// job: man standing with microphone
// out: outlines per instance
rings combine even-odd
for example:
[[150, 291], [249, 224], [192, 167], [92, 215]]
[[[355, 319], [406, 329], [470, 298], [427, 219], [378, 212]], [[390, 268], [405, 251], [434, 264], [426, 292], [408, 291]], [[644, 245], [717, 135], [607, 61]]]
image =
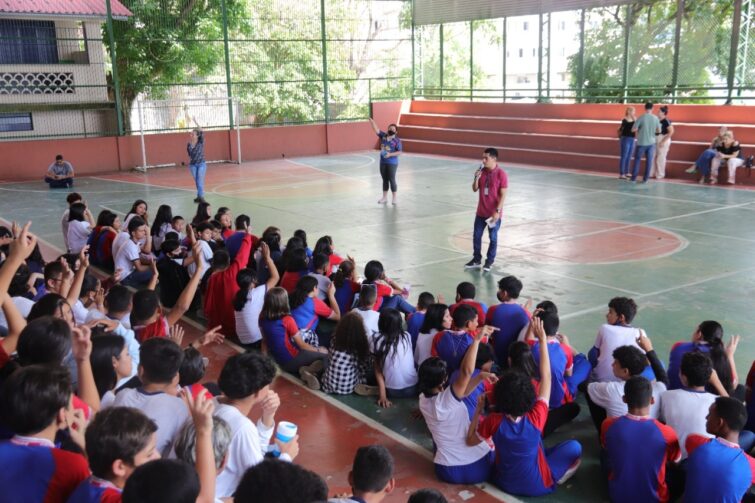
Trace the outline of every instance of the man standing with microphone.
[[476, 171], [472, 185], [472, 190], [479, 193], [478, 204], [474, 223], [473, 244], [473, 259], [465, 265], [465, 269], [479, 269], [481, 265], [481, 242], [483, 233], [486, 227], [488, 228], [490, 241], [486, 259], [482, 268], [484, 272], [489, 272], [494, 262], [497, 250], [497, 242], [498, 234], [501, 224], [501, 214], [508, 185], [507, 173], [497, 165], [498, 151], [494, 148], [488, 148], [484, 150], [481, 167]]

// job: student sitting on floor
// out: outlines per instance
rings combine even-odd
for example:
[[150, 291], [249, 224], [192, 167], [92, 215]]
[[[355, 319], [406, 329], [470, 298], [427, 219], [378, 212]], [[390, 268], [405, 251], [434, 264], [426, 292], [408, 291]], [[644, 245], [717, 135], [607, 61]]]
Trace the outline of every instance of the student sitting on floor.
[[372, 370], [371, 350], [361, 317], [355, 312], [348, 312], [338, 323], [333, 334], [329, 351], [329, 362], [322, 377], [322, 388], [326, 393], [339, 394], [350, 394], [354, 392], [358, 394], [374, 394], [375, 387], [366, 385], [368, 375]]
[[474, 308], [478, 316], [478, 324], [483, 325], [485, 324], [485, 317], [487, 310], [487, 306], [474, 300], [476, 295], [476, 289], [474, 284], [465, 281], [458, 284], [456, 290], [455, 304], [451, 305], [449, 308], [450, 313], [453, 315], [455, 309], [461, 305], [468, 305]]
[[87, 244], [90, 235], [95, 224], [94, 218], [84, 202], [76, 202], [69, 206], [69, 220], [67, 241], [69, 253], [78, 254]]
[[736, 399], [725, 397], [718, 397], [709, 409], [706, 421], [706, 432], [716, 437], [712, 439], [696, 434], [690, 435], [685, 442], [688, 454], [684, 501], [691, 503], [706, 503], [715, 501], [740, 502], [745, 494], [755, 482], [755, 460], [744, 452], [736, 443], [747, 420], [747, 413], [743, 404]]
[[330, 275], [330, 279], [336, 287], [335, 297], [341, 313], [346, 313], [351, 309], [354, 302], [355, 294], [359, 292], [361, 287], [356, 271], [356, 266], [353, 259], [343, 261], [339, 266], [338, 271]]
[[415, 364], [418, 368], [428, 358], [432, 357], [432, 345], [437, 333], [451, 329], [453, 324], [453, 319], [450, 315], [447, 304], [437, 303], [429, 306], [423, 323], [420, 328], [414, 351]]
[[422, 292], [418, 297], [416, 308], [416, 311], [407, 316], [407, 329], [412, 339], [412, 347], [416, 349], [416, 344], [420, 329], [422, 327], [428, 307], [435, 302], [435, 298], [431, 292]]
[[309, 271], [309, 259], [304, 248], [292, 248], [290, 244], [286, 249], [283, 257], [285, 270], [281, 277], [280, 286], [286, 290], [289, 294], [293, 293], [299, 280], [307, 275]]
[[304, 341], [298, 327], [291, 314], [288, 301], [288, 295], [284, 289], [279, 287], [274, 287], [266, 293], [260, 317], [260, 329], [265, 344], [269, 353], [281, 367], [284, 371], [301, 377], [311, 389], [320, 389], [320, 384], [317, 376], [324, 368], [324, 360], [327, 360], [328, 349], [313, 346]]
[[419, 370], [420, 395], [419, 406], [435, 445], [434, 465], [436, 476], [445, 483], [460, 484], [473, 484], [485, 482], [489, 478], [493, 462], [493, 454], [489, 445], [473, 432], [469, 435], [471, 421], [464, 400], [484, 381], [494, 382], [496, 377], [488, 372], [474, 372], [482, 335], [481, 331], [475, 337], [464, 357], [456, 379], [449, 384], [449, 375], [446, 362], [436, 357], [431, 357], [424, 361]]
[[[273, 361], [267, 356], [254, 352], [234, 355], [227, 360], [221, 372], [218, 383], [223, 395], [220, 405], [217, 406], [216, 415], [227, 423], [231, 430], [231, 441], [228, 448], [226, 465], [217, 477], [216, 498], [223, 498], [232, 496], [247, 469], [262, 462], [275, 429], [275, 414], [280, 405], [280, 398], [270, 387], [275, 377], [276, 371]], [[286, 443], [275, 440], [282, 460], [291, 461], [298, 455], [298, 436]], [[260, 417], [255, 424], [248, 416], [257, 405], [259, 409]]]
[[377, 300], [373, 309], [380, 312], [383, 308], [394, 308], [405, 314], [409, 314], [414, 312], [416, 308], [406, 301], [402, 295], [406, 293], [402, 287], [394, 281], [387, 277], [382, 263], [375, 260], [371, 260], [365, 265], [364, 274], [365, 278], [362, 284], [371, 284], [376, 285], [377, 291]]
[[497, 298], [501, 303], [490, 307], [487, 312], [485, 324], [499, 328], [493, 339], [497, 362], [506, 362], [508, 355], [509, 345], [516, 340], [520, 332], [530, 322], [530, 316], [526, 308], [516, 303], [523, 286], [521, 281], [513, 276], [508, 276], [499, 280]]
[[[483, 379], [474, 386], [468, 389], [469, 393], [462, 399], [467, 409], [470, 420], [473, 416], [478, 403], [478, 400], [481, 395], [488, 397], [492, 396], [494, 385], [498, 378], [493, 379]], [[482, 373], [492, 374], [494, 363], [494, 352], [491, 344], [480, 344], [474, 366], [474, 370], [472, 374], [473, 379]], [[449, 376], [449, 383], [454, 384], [461, 374], [461, 369], [459, 369]]]
[[375, 372], [379, 389], [379, 395], [378, 404], [382, 407], [390, 407], [393, 405], [387, 398], [416, 398], [418, 391], [417, 385], [418, 379], [414, 364], [410, 335], [403, 328], [401, 313], [395, 309], [389, 308], [381, 311], [378, 325], [380, 332], [375, 342]]
[[120, 502], [122, 490], [131, 473], [138, 467], [152, 460], [161, 458], [156, 448], [157, 434], [157, 425], [139, 410], [126, 407], [112, 407], [97, 414], [87, 427], [85, 435], [87, 456], [92, 475], [78, 486], [66, 503], [78, 503]]
[[308, 274], [316, 279], [317, 279], [318, 287], [316, 297], [320, 300], [325, 302], [328, 298], [328, 292], [332, 283], [329, 277], [328, 268], [329, 270], [329, 257], [322, 253], [313, 256], [311, 263], [311, 270], [313, 271]]
[[[493, 475], [493, 482], [503, 490], [512, 494], [528, 496], [538, 496], [552, 493], [558, 484], [562, 484], [575, 473], [581, 461], [581, 445], [575, 440], [568, 440], [546, 450], [543, 444], [542, 433], [548, 417], [548, 403], [551, 393], [551, 371], [545, 331], [540, 318], [532, 318], [533, 331], [540, 342], [540, 384], [537, 396], [528, 375], [512, 371], [505, 373], [496, 384], [494, 393], [497, 407], [500, 413], [488, 415], [479, 426], [478, 431], [483, 438], [492, 438], [497, 454]], [[477, 413], [470, 428], [477, 427]]]
[[608, 311], [606, 315], [606, 324], [601, 325], [593, 347], [590, 352], [590, 360], [593, 366], [593, 370], [591, 378], [594, 381], [618, 381], [619, 379], [612, 370], [613, 352], [616, 348], [629, 345], [639, 348], [638, 340], [644, 331], [630, 325], [637, 312], [637, 306], [633, 299], [622, 297], [611, 298], [608, 304]]
[[59, 154], [55, 158], [55, 162], [48, 167], [44, 180], [49, 186], [49, 188], [69, 188], [73, 187], [74, 181], [74, 170], [70, 162], [64, 160], [63, 155]]
[[[312, 276], [304, 276], [297, 281], [296, 289], [289, 296], [291, 314], [300, 330], [307, 330], [316, 333], [321, 318], [336, 321], [340, 320], [340, 312], [334, 296], [335, 288], [331, 282], [327, 293], [328, 304], [316, 297], [319, 288], [317, 279]], [[323, 337], [317, 344], [327, 347], [330, 341]], [[311, 342], [317, 342], [314, 338]]]
[[273, 263], [267, 244], [262, 242], [260, 249], [270, 269], [270, 276], [266, 283], [258, 284], [257, 275], [253, 269], [247, 268], [240, 270], [236, 277], [239, 290], [233, 300], [233, 304], [236, 324], [236, 332], [240, 343], [246, 350], [262, 350], [262, 335], [260, 328], [259, 321], [266, 293], [277, 284], [279, 277], [278, 272]]
[[681, 452], [676, 434], [671, 427], [663, 424], [650, 416], [650, 407], [654, 400], [650, 381], [641, 376], [633, 376], [624, 383], [624, 399], [629, 411], [625, 416], [608, 418], [602, 423], [600, 439], [603, 450], [604, 469], [608, 476], [608, 484], [611, 501], [616, 503], [655, 502], [665, 502], [669, 500], [669, 493], [666, 481], [666, 463], [678, 463], [681, 458]]
[[384, 500], [395, 488], [394, 469], [394, 460], [388, 449], [381, 445], [371, 445], [361, 447], [357, 450], [351, 470], [347, 477], [352, 489], [352, 496], [347, 498], [331, 498], [327, 503], [346, 503], [363, 502], [378, 503]]
[[[473, 336], [478, 330], [478, 317], [474, 308], [468, 305], [461, 305], [454, 312], [452, 316], [454, 328], [450, 330], [445, 330], [436, 334], [432, 342], [431, 351], [432, 356], [438, 357], [446, 362], [449, 375], [456, 371], [459, 367], [468, 347], [472, 344]], [[484, 333], [485, 342], [493, 331], [493, 327], [484, 326], [479, 330]]]
[[119, 381], [128, 380], [133, 374], [134, 366], [128, 351], [124, 338], [117, 335], [97, 335], [92, 340], [92, 351], [90, 357], [90, 362], [94, 379], [99, 395], [102, 409], [111, 405], [115, 398], [115, 394]]
[[373, 307], [377, 300], [377, 290], [376, 285], [371, 284], [367, 284], [360, 287], [357, 305], [352, 311], [358, 313], [362, 319], [367, 336], [370, 343], [371, 350], [374, 354], [375, 348], [375, 341], [379, 333], [378, 323], [380, 315]]
[[80, 193], [72, 192], [67, 195], [66, 200], [68, 207], [63, 213], [61, 218], [61, 222], [62, 234], [66, 250], [68, 250], [68, 232], [70, 207], [72, 204], [84, 201]]
[[[11, 440], [0, 442], [0, 484], [2, 484], [4, 501], [12, 502], [38, 502], [63, 503], [81, 482], [90, 476], [86, 458], [81, 454], [63, 450], [55, 447], [56, 435], [59, 430], [69, 430], [74, 438], [80, 438], [84, 423], [74, 417], [71, 401], [72, 397], [71, 380], [68, 371], [60, 367], [47, 365], [33, 365], [15, 371], [5, 382], [0, 395], [0, 408], [4, 425], [16, 435]], [[75, 424], [79, 429], [74, 431], [70, 426]]]
[[114, 267], [121, 270], [121, 281], [123, 285], [137, 288], [145, 286], [152, 279], [154, 272], [150, 262], [146, 263], [142, 258], [141, 253], [151, 254], [151, 240], [147, 238], [145, 246], [140, 247], [139, 242], [147, 237], [148, 227], [142, 218], [134, 216], [129, 222], [127, 227], [129, 238], [119, 243], [118, 238], [113, 242], [114, 252]]
[[121, 229], [121, 222], [119, 216], [108, 210], [103, 210], [98, 216], [95, 226], [88, 239], [90, 258], [92, 265], [102, 268], [109, 272], [114, 271], [113, 243]]

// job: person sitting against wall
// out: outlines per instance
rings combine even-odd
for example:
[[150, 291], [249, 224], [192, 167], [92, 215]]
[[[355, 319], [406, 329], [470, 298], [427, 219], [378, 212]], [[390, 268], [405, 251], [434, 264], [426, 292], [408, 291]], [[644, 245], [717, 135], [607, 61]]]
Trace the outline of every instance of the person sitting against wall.
[[70, 162], [64, 160], [62, 154], [56, 155], [55, 162], [48, 167], [44, 181], [49, 184], [49, 188], [69, 188], [73, 187], [74, 179], [74, 170]]
[[[689, 174], [701, 173], [705, 173], [709, 170], [710, 162], [716, 155], [717, 151], [717, 147], [721, 145], [723, 141], [723, 136], [728, 130], [727, 126], [720, 126], [718, 135], [712, 139], [710, 146], [703, 152], [700, 155], [694, 164], [684, 171]], [[700, 183], [704, 183], [704, 178], [703, 176]]]
[[728, 178], [727, 183], [733, 185], [735, 182], [736, 169], [744, 164], [745, 161], [741, 154], [741, 146], [734, 138], [732, 131], [726, 131], [722, 137], [722, 144], [718, 146], [716, 156], [711, 160], [710, 167], [710, 177], [709, 184], [713, 185], [717, 183], [719, 169], [724, 163], [727, 167], [728, 171]]

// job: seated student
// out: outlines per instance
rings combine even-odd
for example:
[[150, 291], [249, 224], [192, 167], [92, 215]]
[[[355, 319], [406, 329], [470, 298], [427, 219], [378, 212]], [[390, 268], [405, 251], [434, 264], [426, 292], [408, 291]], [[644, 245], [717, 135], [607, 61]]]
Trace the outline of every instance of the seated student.
[[[181, 293], [190, 280], [187, 268], [183, 266], [183, 251], [179, 242], [174, 239], [166, 239], [161, 246], [161, 256], [158, 258], [156, 266], [158, 273], [160, 286], [159, 291], [160, 301], [163, 306], [170, 308], [174, 307]], [[198, 299], [196, 295], [192, 302], [192, 306], [198, 306]]]
[[[591, 368], [585, 356], [581, 354], [574, 355], [573, 350], [568, 344], [558, 337], [559, 320], [558, 315], [551, 312], [541, 311], [534, 315], [542, 320], [547, 337], [549, 357], [551, 363], [552, 383], [552, 390], [549, 402], [549, 407], [555, 409], [563, 405], [574, 402], [577, 394], [577, 387], [588, 378]], [[539, 362], [539, 342], [533, 339], [528, 339], [528, 343], [533, 347], [532, 352], [537, 365]]]
[[468, 305], [474, 308], [478, 316], [478, 322], [480, 325], [484, 325], [487, 308], [484, 304], [475, 301], [476, 291], [474, 284], [467, 282], [462, 282], [457, 285], [455, 303], [448, 308], [452, 316], [454, 311], [459, 305]]
[[43, 283], [37, 287], [37, 292], [32, 301], [36, 302], [48, 293], [55, 293], [60, 295], [66, 297], [70, 288], [72, 280], [72, 272], [64, 260], [56, 260], [45, 265], [43, 274], [44, 278]]
[[357, 275], [355, 262], [351, 259], [342, 262], [339, 266], [338, 270], [330, 275], [330, 279], [336, 287], [335, 296], [340, 312], [345, 313], [352, 309], [354, 302], [355, 294], [359, 292], [361, 287]]
[[234, 495], [234, 503], [320, 503], [328, 499], [328, 488], [326, 482], [316, 473], [303, 468], [295, 464], [273, 459], [267, 459], [246, 471], [243, 476]]
[[59, 430], [69, 430], [73, 438], [83, 443], [80, 433], [68, 427], [75, 424], [79, 429], [85, 426], [75, 418], [71, 404], [72, 394], [70, 375], [67, 370], [60, 367], [47, 365], [32, 365], [15, 371], [5, 382], [0, 395], [0, 410], [2, 414], [2, 421], [15, 435], [11, 440], [0, 442], [0, 482], [3, 488], [3, 500], [11, 502], [40, 502], [63, 503], [81, 482], [90, 476], [86, 458], [80, 454], [55, 448], [56, 435]]
[[94, 218], [84, 202], [77, 202], [70, 205], [69, 210], [69, 220], [67, 241], [69, 253], [78, 254], [87, 243], [91, 232], [95, 224]]
[[328, 359], [328, 365], [322, 376], [322, 388], [326, 393], [339, 394], [350, 394], [354, 392], [358, 394], [374, 394], [374, 386], [366, 386], [367, 376], [371, 371], [372, 364], [370, 343], [367, 337], [361, 317], [356, 312], [348, 312], [337, 324], [331, 340]]
[[689, 352], [682, 357], [681, 374], [682, 388], [662, 392], [660, 399], [660, 420], [674, 429], [679, 439], [683, 460], [688, 456], [685, 446], [687, 437], [691, 434], [706, 436], [705, 429], [707, 412], [710, 406], [715, 400], [717, 396], [705, 391], [705, 387], [714, 376], [711, 359], [704, 353], [698, 352]]
[[[552, 313], [558, 315], [558, 309], [555, 303], [549, 300], [545, 300], [537, 304], [533, 313], [533, 315], [543, 311]], [[517, 338], [518, 341], [526, 341], [530, 332], [530, 324], [528, 323], [520, 332]], [[557, 335], [562, 336], [560, 333]]]
[[[214, 395], [200, 382], [205, 375], [206, 369], [206, 358], [194, 346], [189, 346], [184, 349], [184, 356], [179, 371], [179, 387], [189, 393], [195, 399], [201, 394], [210, 400]], [[209, 387], [216, 387], [211, 383], [207, 383]], [[216, 390], [216, 395], [220, 392]]]
[[175, 435], [189, 416], [182, 400], [176, 396], [179, 379], [179, 370], [184, 354], [180, 347], [169, 338], [151, 338], [143, 342], [140, 349], [140, 360], [138, 374], [143, 386], [135, 389], [124, 389], [118, 393], [112, 405], [138, 408], [158, 425], [156, 448], [164, 458], [171, 452]]
[[624, 386], [624, 400], [628, 407], [628, 413], [620, 417], [610, 417], [602, 423], [600, 438], [604, 453], [604, 468], [608, 475], [609, 494], [612, 502], [665, 502], [669, 500], [669, 493], [666, 481], [666, 463], [678, 463], [681, 458], [681, 452], [676, 434], [671, 427], [663, 424], [650, 416], [650, 406], [654, 402], [651, 383], [643, 376], [633, 376], [627, 380]]
[[481, 331], [475, 337], [464, 357], [456, 379], [449, 385], [447, 363], [434, 356], [424, 361], [419, 370], [420, 395], [419, 408], [431, 433], [435, 447], [434, 465], [436, 476], [444, 482], [455, 484], [472, 484], [486, 482], [490, 475], [494, 456], [489, 445], [474, 434], [468, 436], [471, 422], [464, 400], [480, 384], [492, 377], [488, 372], [479, 372], [473, 375], [482, 336]]
[[90, 318], [90, 311], [95, 310], [103, 314], [105, 310], [104, 303], [104, 290], [101, 289], [101, 281], [95, 276], [86, 272], [79, 293], [79, 297], [71, 307], [76, 325], [84, 325]]
[[55, 162], [48, 167], [44, 180], [49, 186], [49, 188], [69, 188], [73, 187], [74, 181], [74, 170], [70, 162], [64, 160], [63, 155], [59, 154], [55, 158]]
[[[474, 337], [478, 330], [478, 317], [476, 311], [470, 305], [461, 305], [454, 311], [453, 318], [454, 329], [437, 332], [432, 342], [431, 354], [442, 359], [447, 365], [449, 375], [456, 371], [459, 367], [468, 347], [472, 344]], [[485, 342], [496, 328], [491, 326], [484, 326], [479, 329], [484, 335]]]
[[290, 294], [294, 292], [298, 281], [309, 273], [309, 261], [304, 248], [292, 248], [292, 246], [288, 246], [285, 251], [282, 260], [285, 260], [284, 271], [281, 277], [281, 281], [280, 286], [286, 290]]
[[390, 308], [381, 311], [378, 324], [379, 334], [375, 342], [375, 372], [379, 390], [378, 405], [385, 408], [393, 406], [387, 398], [416, 398], [418, 391], [417, 385], [418, 379], [414, 364], [410, 335], [403, 330], [403, 322], [400, 311]]
[[105, 314], [99, 311], [90, 311], [87, 318], [87, 322], [98, 319], [108, 318], [113, 320], [117, 320], [123, 327], [129, 330], [131, 329], [130, 318], [130, 314], [132, 307], [132, 299], [133, 295], [130, 289], [122, 285], [116, 284], [109, 289], [104, 300]]
[[755, 482], [755, 459], [748, 455], [736, 444], [747, 418], [747, 413], [743, 404], [734, 398], [718, 397], [710, 406], [706, 420], [706, 432], [716, 437], [712, 439], [701, 435], [693, 434], [687, 438], [686, 448], [689, 455], [686, 466], [687, 472], [684, 496], [684, 501], [705, 503], [715, 501], [739, 502]]
[[271, 272], [267, 282], [258, 285], [256, 272], [250, 268], [241, 269], [236, 277], [239, 290], [233, 300], [237, 336], [242, 347], [248, 350], [262, 350], [262, 335], [259, 324], [260, 314], [262, 310], [266, 293], [277, 284], [279, 276], [270, 255], [269, 249], [266, 243], [261, 243], [261, 250]]
[[378, 323], [380, 315], [373, 307], [377, 300], [377, 289], [375, 285], [370, 284], [360, 286], [360, 288], [357, 305], [352, 311], [358, 313], [362, 319], [367, 336], [370, 343], [371, 350], [374, 354], [375, 341], [379, 333]]
[[[133, 202], [132, 206], [125, 216], [124, 220], [123, 225], [127, 227], [130, 220], [136, 217], [141, 218], [144, 222], [146, 226], [149, 226], [148, 211], [148, 206], [147, 202], [141, 199], [138, 199]], [[145, 238], [144, 241], [150, 241]]]
[[122, 496], [122, 503], [198, 503], [201, 485], [198, 474], [194, 467], [182, 461], [174, 459], [157, 459], [144, 464], [135, 469], [125, 484]]
[[645, 348], [649, 348], [645, 354], [639, 348], [632, 346], [621, 346], [613, 351], [614, 361], [612, 367], [616, 381], [590, 382], [587, 387], [587, 401], [593, 421], [598, 431], [606, 417], [619, 417], [625, 415], [628, 411], [626, 403], [623, 399], [624, 393], [624, 383], [630, 378], [642, 375], [649, 361], [659, 379], [651, 382], [653, 401], [649, 407], [649, 416], [655, 419], [659, 417], [660, 411], [661, 396], [667, 389], [667, 379], [666, 374], [655, 352], [652, 348], [652, 344], [647, 336], [643, 336], [639, 341]]
[[[680, 341], [673, 345], [669, 357], [669, 389], [678, 389], [682, 387], [680, 375], [680, 363], [684, 354], [695, 351], [707, 353], [710, 357], [717, 375], [727, 394], [732, 395], [736, 392], [741, 396], [742, 390], [736, 390], [738, 383], [734, 356], [739, 339], [735, 335], [728, 346], [724, 346], [723, 340], [724, 336], [724, 330], [720, 323], [711, 320], [701, 322], [692, 335], [692, 340], [688, 342]], [[708, 392], [717, 393], [711, 386], [707, 386]]]
[[186, 223], [184, 218], [180, 215], [176, 215], [172, 217], [171, 224], [172, 230], [178, 234], [178, 238], [179, 242], [183, 241], [186, 236], [185, 231], [186, 227]]
[[152, 460], [161, 458], [155, 447], [157, 426], [152, 420], [136, 409], [124, 407], [112, 407], [97, 414], [87, 427], [85, 435], [87, 457], [92, 475], [80, 484], [66, 503], [94, 503], [119, 501], [124, 486], [131, 473], [138, 467]]
[[363, 502], [378, 503], [386, 498], [395, 488], [394, 469], [394, 460], [388, 449], [381, 445], [367, 445], [359, 448], [355, 456], [352, 469], [348, 475], [348, 480], [352, 490], [352, 497], [330, 499], [328, 503], [336, 503]]
[[[65, 245], [65, 249], [68, 250], [68, 233], [69, 219], [68, 219], [70, 210], [66, 209], [63, 213], [61, 218], [61, 222], [62, 234]], [[72, 192], [67, 195], [66, 200], [69, 207], [73, 204], [77, 202], [82, 202], [83, 198], [80, 194], [75, 192]]]
[[[194, 275], [199, 270], [200, 277], [204, 275], [208, 269], [213, 257], [213, 250], [210, 244], [212, 240], [212, 225], [208, 223], [201, 223], [196, 226], [196, 230], [189, 226], [187, 232], [190, 245], [192, 249], [191, 254], [184, 259], [184, 264], [187, 268], [190, 275]], [[202, 267], [197, 267], [201, 259]]]
[[[252, 250], [257, 250], [260, 243], [260, 238], [252, 234], [251, 218], [247, 215], [241, 214], [235, 218], [235, 232], [233, 232], [225, 238], [225, 246], [232, 260], [234, 260], [241, 246], [242, 241], [246, 235], [251, 235]], [[253, 254], [251, 253], [247, 258], [247, 262], [244, 267], [250, 266], [253, 262]]]
[[216, 250], [213, 259], [213, 271], [208, 281], [204, 295], [204, 312], [207, 319], [208, 327], [221, 326], [223, 334], [232, 338], [236, 335], [235, 318], [235, 313], [232, 302], [234, 297], [239, 290], [239, 286], [236, 282], [236, 276], [241, 269], [246, 266], [251, 249], [251, 236], [247, 235], [244, 239], [234, 261], [230, 263], [230, 257], [226, 250]]
[[548, 417], [548, 403], [551, 393], [551, 371], [545, 331], [540, 318], [532, 318], [533, 331], [540, 342], [540, 384], [537, 396], [529, 376], [513, 371], [506, 372], [496, 384], [494, 392], [496, 405], [500, 413], [489, 414], [477, 427], [477, 421], [481, 409], [479, 405], [470, 427], [470, 434], [475, 428], [483, 438], [492, 438], [497, 454], [492, 479], [495, 484], [506, 492], [517, 495], [536, 496], [548, 494], [554, 491], [557, 484], [562, 484], [575, 473], [581, 461], [581, 445], [575, 440], [566, 441], [547, 449], [543, 446], [542, 433]]
[[[34, 304], [31, 298], [34, 294], [30, 286], [30, 282], [32, 275], [27, 265], [23, 264], [17, 267], [8, 287], [7, 292], [10, 299], [23, 318], [27, 318]], [[9, 324], [1, 310], [0, 313], [0, 329], [7, 331]], [[8, 264], [8, 273], [11, 273], [10, 269], [12, 265]]]
[[328, 235], [318, 238], [311, 255], [315, 256], [319, 254], [324, 254], [328, 256], [330, 266], [327, 270], [326, 276], [336, 271], [344, 259], [342, 257], [335, 253], [334, 243], [332, 237]]
[[376, 285], [377, 291], [377, 300], [373, 309], [380, 312], [383, 308], [394, 308], [405, 314], [411, 313], [415, 311], [415, 307], [408, 303], [402, 295], [408, 292], [395, 282], [386, 276], [383, 265], [380, 261], [372, 260], [365, 264], [363, 285], [368, 284]]
[[[217, 475], [221, 473], [226, 464], [228, 451], [232, 436], [232, 432], [230, 426], [224, 420], [217, 416], [213, 416], [212, 421], [211, 442], [212, 450], [214, 454], [214, 467], [213, 478], [217, 479]], [[197, 428], [193, 422], [186, 422], [178, 434], [175, 444], [175, 450], [176, 458], [190, 465], [196, 465], [197, 461], [198, 440], [201, 445], [201, 438], [197, 438]], [[213, 502], [218, 502], [222, 500], [214, 499], [215, 491], [213, 487]]]
[[322, 253], [313, 256], [311, 264], [312, 271], [308, 274], [317, 279], [318, 288], [316, 296], [319, 300], [324, 301], [328, 299], [328, 292], [333, 282], [329, 278], [328, 268], [330, 264], [328, 256]]
[[637, 312], [637, 306], [633, 299], [623, 297], [616, 297], [609, 300], [606, 316], [607, 323], [600, 326], [593, 348], [590, 352], [593, 365], [592, 381], [618, 381], [619, 379], [612, 370], [613, 358], [613, 351], [617, 348], [623, 346], [634, 346], [639, 348], [637, 340], [644, 334], [643, 330], [630, 325]]
[[424, 323], [425, 315], [429, 306], [435, 302], [435, 298], [431, 292], [422, 292], [418, 297], [416, 308], [416, 311], [407, 316], [407, 329], [412, 339], [412, 347], [415, 348], [420, 329]]
[[129, 354], [124, 338], [117, 335], [98, 335], [92, 338], [92, 351], [90, 357], [90, 361], [102, 408], [109, 407], [115, 399], [115, 391], [119, 382], [124, 382], [132, 377], [134, 369], [133, 363]]
[[[318, 286], [317, 278], [310, 276], [304, 276], [297, 281], [296, 289], [289, 296], [291, 314], [300, 330], [308, 330], [314, 332], [318, 329], [320, 318], [335, 321], [340, 320], [340, 312], [334, 296], [336, 287], [331, 283], [328, 290], [328, 304], [317, 298]], [[329, 334], [324, 337], [322, 331], [317, 331], [320, 346], [329, 346]]]
[[224, 240], [231, 236], [234, 232], [232, 228], [233, 217], [230, 208], [223, 206], [219, 207], [214, 216], [214, 220], [220, 224], [220, 233], [223, 240]]
[[[274, 263], [278, 266], [282, 255], [281, 246], [281, 232], [279, 228], [271, 226], [265, 229], [262, 234], [260, 240], [268, 245], [270, 249], [270, 253]], [[270, 275], [270, 271], [267, 267], [260, 253], [255, 252], [254, 256], [258, 275], [258, 280], [261, 282], [266, 282]], [[281, 272], [281, 268], [279, 267], [279, 273]]]
[[[218, 383], [223, 395], [215, 412], [216, 416], [224, 420], [231, 429], [231, 441], [228, 448], [226, 466], [217, 478], [216, 497], [221, 498], [232, 496], [242, 477], [247, 469], [263, 461], [275, 428], [275, 414], [280, 404], [280, 398], [270, 387], [275, 377], [276, 371], [275, 366], [269, 357], [255, 352], [234, 355], [227, 360], [221, 372]], [[293, 440], [286, 443], [275, 440], [281, 453], [280, 459], [291, 461], [298, 455], [298, 436]], [[254, 407], [259, 406], [261, 414], [256, 424], [248, 417]]]
[[432, 357], [432, 343], [437, 333], [443, 331], [452, 329], [453, 320], [446, 304], [438, 303], [429, 306], [423, 323], [420, 328], [415, 347], [414, 353], [415, 363], [418, 367], [428, 358]]
[[156, 250], [160, 250], [161, 246], [165, 239], [166, 234], [172, 231], [172, 221], [173, 217], [172, 213], [172, 209], [169, 205], [163, 204], [158, 209], [150, 229], [150, 236], [152, 240], [152, 249]]
[[[469, 392], [462, 400], [467, 408], [470, 421], [478, 404], [478, 400], [481, 395], [488, 397], [492, 395], [495, 382], [497, 381], [497, 378], [483, 379], [474, 386], [470, 385], [467, 390]], [[492, 374], [492, 370], [494, 363], [494, 353], [491, 344], [480, 344], [474, 366], [474, 370], [472, 374], [473, 384], [476, 382], [475, 378], [483, 373]], [[461, 369], [457, 369], [449, 378], [450, 385], [454, 384], [461, 374]]]
[[499, 280], [497, 298], [502, 303], [490, 307], [487, 312], [485, 324], [499, 328], [493, 339], [497, 362], [503, 362], [507, 360], [509, 345], [516, 340], [519, 333], [529, 322], [530, 316], [525, 307], [521, 306], [516, 302], [523, 286], [521, 281], [513, 276], [508, 276]]
[[[145, 286], [153, 278], [154, 272], [151, 263], [144, 263], [141, 256], [142, 252], [148, 253], [151, 249], [151, 240], [147, 240], [147, 244], [143, 248], [139, 246], [140, 240], [145, 240], [148, 232], [147, 225], [141, 217], [135, 217], [130, 220], [127, 229], [128, 229], [129, 239], [121, 243], [119, 248], [114, 252], [114, 267], [121, 270], [121, 284], [126, 286], [139, 287]], [[117, 239], [112, 246], [117, 247]]]
[[310, 385], [319, 389], [319, 381], [310, 377], [313, 373], [317, 373], [325, 367], [321, 361], [327, 359], [327, 349], [323, 347], [316, 347], [304, 341], [298, 327], [291, 314], [288, 301], [288, 296], [284, 289], [275, 286], [266, 293], [260, 317], [260, 329], [266, 346], [271, 355], [284, 371], [298, 375]]
[[406, 503], [448, 503], [447, 499], [443, 495], [440, 491], [433, 489], [425, 488], [427, 489], [420, 489], [412, 493]]
[[88, 239], [90, 259], [91, 264], [102, 268], [111, 273], [114, 269], [113, 243], [121, 229], [121, 222], [119, 216], [108, 210], [103, 210], [98, 216], [95, 226]]

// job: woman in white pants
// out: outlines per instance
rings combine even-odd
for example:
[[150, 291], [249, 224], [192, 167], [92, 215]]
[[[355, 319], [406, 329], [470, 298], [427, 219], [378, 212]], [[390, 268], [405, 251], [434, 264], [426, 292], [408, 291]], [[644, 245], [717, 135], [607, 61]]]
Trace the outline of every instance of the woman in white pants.
[[665, 176], [665, 170], [668, 152], [671, 145], [671, 139], [674, 133], [674, 127], [671, 122], [667, 117], [668, 111], [668, 106], [661, 106], [658, 117], [661, 125], [661, 133], [656, 135], [656, 153], [652, 172], [651, 176], [657, 179], [663, 179]]
[[739, 142], [735, 141], [732, 131], [728, 131], [722, 135], [723, 143], [717, 147], [718, 154], [711, 160], [711, 176], [709, 184], [717, 184], [718, 173], [720, 166], [725, 163], [728, 171], [728, 184], [735, 184], [735, 179], [736, 169], [744, 164], [744, 160], [741, 156], [741, 148]]

